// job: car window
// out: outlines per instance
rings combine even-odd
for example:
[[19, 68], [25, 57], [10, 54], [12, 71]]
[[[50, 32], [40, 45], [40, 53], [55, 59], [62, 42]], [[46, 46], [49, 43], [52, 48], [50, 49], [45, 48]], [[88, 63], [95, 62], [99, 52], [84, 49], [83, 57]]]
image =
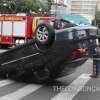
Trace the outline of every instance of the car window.
[[62, 29], [71, 27], [74, 26], [70, 23], [63, 21], [61, 21]]
[[37, 25], [42, 24], [40, 23], [45, 23], [50, 25], [51, 26], [55, 29], [60, 29], [61, 25], [60, 24], [62, 23], [58, 22], [57, 22], [53, 20], [45, 20], [41, 19], [43, 20], [40, 19], [38, 20], [37, 21]]
[[84, 30], [73, 30], [73, 36], [75, 40], [82, 39], [82, 38], [86, 38], [87, 34], [86, 36], [86, 31]]
[[54, 27], [54, 21], [46, 20], [39, 20], [41, 19], [37, 20], [37, 25], [42, 24], [40, 23], [45, 23], [50, 25], [50, 26]]
[[84, 30], [79, 30], [77, 36], [78, 34], [78, 37], [79, 39], [87, 37], [86, 36], [86, 31]]
[[97, 29], [89, 29], [88, 32], [89, 30], [89, 35], [92, 36], [93, 36], [97, 35], [98, 31]]
[[57, 30], [62, 29], [62, 25], [60, 21], [55, 21], [54, 24], [54, 28]]

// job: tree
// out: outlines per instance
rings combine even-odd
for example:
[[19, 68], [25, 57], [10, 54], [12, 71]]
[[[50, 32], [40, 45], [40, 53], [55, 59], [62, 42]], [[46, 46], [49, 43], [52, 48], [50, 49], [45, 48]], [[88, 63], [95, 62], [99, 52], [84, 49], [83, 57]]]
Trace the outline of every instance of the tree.
[[16, 13], [20, 12], [24, 12], [25, 13], [29, 12], [32, 7], [32, 2], [33, 4], [32, 0], [16, 0]]
[[97, 11], [95, 15], [95, 19], [93, 21], [93, 25], [99, 26], [97, 27], [100, 28], [100, 11]]
[[99, 10], [96, 14], [95, 19], [96, 17], [96, 22], [99, 28], [100, 28], [100, 12]]
[[48, 0], [48, 12], [51, 8], [51, 6], [53, 2], [53, 0]]
[[12, 13], [15, 9], [15, 0], [0, 0], [0, 12], [3, 13]]
[[47, 2], [45, 2], [41, 0], [0, 0], [0, 12], [3, 13], [17, 13], [21, 12], [28, 13], [31, 11], [38, 13], [41, 8], [41, 11], [42, 13], [47, 12], [51, 9], [51, 1], [53, 0], [44, 0]]

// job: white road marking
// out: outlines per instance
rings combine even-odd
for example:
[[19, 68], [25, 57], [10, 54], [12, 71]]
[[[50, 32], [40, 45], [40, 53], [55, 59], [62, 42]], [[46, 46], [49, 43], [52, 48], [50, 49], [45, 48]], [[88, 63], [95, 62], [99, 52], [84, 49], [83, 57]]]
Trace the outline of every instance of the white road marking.
[[10, 84], [14, 83], [14, 81], [8, 80], [4, 80], [0, 81], [0, 87], [3, 87]]
[[0, 53], [6, 52], [8, 50], [4, 49], [0, 49]]
[[0, 97], [0, 100], [18, 100], [23, 98], [23, 97], [28, 95], [40, 88], [42, 87], [42, 85], [38, 85], [30, 84], [26, 86], [20, 89], [19, 89], [16, 91], [10, 94]]
[[[50, 100], [72, 100], [75, 96], [76, 95], [78, 94], [85, 85], [90, 79], [89, 75], [90, 77], [90, 74], [83, 74], [81, 75], [68, 86], [64, 88], [66, 89], [64, 90], [63, 90], [59, 93], [57, 94], [59, 95], [57, 95], [53, 98]], [[70, 90], [70, 91], [69, 92], [69, 90]]]

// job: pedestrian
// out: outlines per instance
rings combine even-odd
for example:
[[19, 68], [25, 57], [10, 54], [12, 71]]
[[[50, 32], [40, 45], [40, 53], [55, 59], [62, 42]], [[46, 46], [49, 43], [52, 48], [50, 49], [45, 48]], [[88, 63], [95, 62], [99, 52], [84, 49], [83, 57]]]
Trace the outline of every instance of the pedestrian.
[[90, 52], [92, 56], [93, 62], [93, 72], [91, 76], [91, 77], [96, 78], [99, 76], [100, 68], [100, 49], [98, 39], [95, 39], [92, 44], [90, 48]]

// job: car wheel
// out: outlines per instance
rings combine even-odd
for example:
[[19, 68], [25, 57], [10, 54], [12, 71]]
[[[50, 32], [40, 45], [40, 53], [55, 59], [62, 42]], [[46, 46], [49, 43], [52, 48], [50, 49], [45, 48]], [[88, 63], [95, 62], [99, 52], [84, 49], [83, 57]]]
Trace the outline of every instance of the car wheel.
[[43, 48], [47, 48], [51, 46], [54, 41], [55, 37], [55, 32], [53, 28], [51, 26], [47, 24], [39, 24], [36, 29], [35, 33], [36, 35], [35, 36], [35, 40], [38, 47], [38, 48], [42, 49]]
[[36, 71], [33, 71], [34, 78], [34, 82], [39, 83], [41, 83], [48, 82], [50, 78], [50, 71], [47, 67], [43, 67], [45, 68], [34, 70]]

